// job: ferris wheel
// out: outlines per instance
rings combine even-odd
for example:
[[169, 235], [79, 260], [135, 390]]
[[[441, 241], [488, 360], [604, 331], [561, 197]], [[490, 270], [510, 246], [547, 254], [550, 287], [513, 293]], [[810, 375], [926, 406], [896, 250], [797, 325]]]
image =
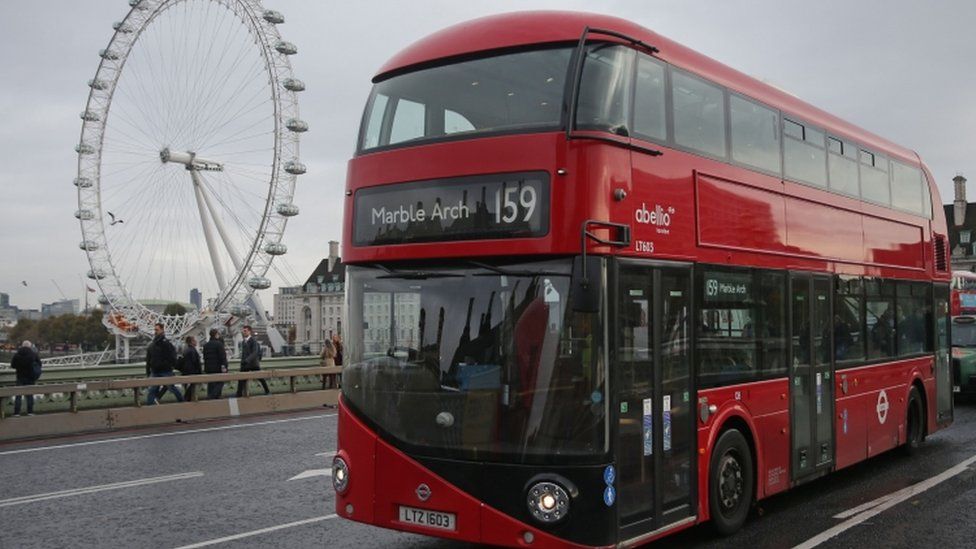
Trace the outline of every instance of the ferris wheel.
[[[151, 334], [155, 322], [163, 323], [171, 337], [233, 317], [257, 316], [264, 321], [264, 310], [255, 292], [272, 286], [267, 274], [274, 258], [288, 252], [282, 238], [288, 219], [300, 211], [293, 201], [296, 177], [307, 172], [299, 157], [299, 136], [309, 128], [298, 113], [297, 93], [306, 89], [303, 82], [293, 77], [289, 59], [298, 49], [280, 37], [277, 26], [285, 22], [282, 13], [263, 9], [258, 0], [130, 0], [127, 16], [113, 25], [114, 32], [92, 79], [78, 146], [77, 196], [82, 241], [90, 266], [88, 275], [100, 288], [99, 301], [109, 309], [108, 320], [118, 332]], [[203, 308], [187, 307], [186, 314], [164, 314], [159, 303], [186, 303], [191, 290], [196, 289], [207, 299]]]

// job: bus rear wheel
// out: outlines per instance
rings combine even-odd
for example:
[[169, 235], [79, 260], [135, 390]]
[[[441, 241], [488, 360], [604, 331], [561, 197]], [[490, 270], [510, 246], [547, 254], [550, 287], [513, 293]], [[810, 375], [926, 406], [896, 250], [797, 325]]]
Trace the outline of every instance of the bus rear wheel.
[[924, 441], [925, 435], [925, 412], [920, 394], [917, 387], [913, 386], [909, 393], [907, 405], [906, 432], [906, 443], [904, 447], [905, 452], [909, 455], [914, 454], [921, 446]]
[[753, 458], [748, 444], [742, 433], [736, 429], [730, 429], [722, 433], [717, 442], [711, 460], [709, 470], [709, 507], [712, 524], [716, 531], [722, 535], [729, 535], [739, 530], [747, 518], [754, 495], [754, 485]]

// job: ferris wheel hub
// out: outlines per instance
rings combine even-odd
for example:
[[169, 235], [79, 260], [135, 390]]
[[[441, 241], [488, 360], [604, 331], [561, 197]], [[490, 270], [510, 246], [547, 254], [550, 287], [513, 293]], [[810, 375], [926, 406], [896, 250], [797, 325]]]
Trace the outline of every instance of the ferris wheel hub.
[[201, 158], [191, 151], [172, 151], [168, 147], [161, 150], [159, 154], [160, 158], [163, 163], [174, 163], [186, 165], [187, 170], [196, 171], [223, 171], [224, 168], [222, 164], [214, 161]]

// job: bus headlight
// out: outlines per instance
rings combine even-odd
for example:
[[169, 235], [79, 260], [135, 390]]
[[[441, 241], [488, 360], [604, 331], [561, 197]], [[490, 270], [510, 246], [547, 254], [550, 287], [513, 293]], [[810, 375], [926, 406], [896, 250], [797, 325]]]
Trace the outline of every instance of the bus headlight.
[[558, 522], [568, 514], [570, 504], [568, 492], [556, 483], [546, 481], [537, 483], [531, 486], [528, 492], [527, 502], [530, 513], [535, 519], [543, 523], [550, 524]]
[[343, 458], [336, 456], [333, 461], [332, 468], [332, 481], [335, 491], [341, 494], [348, 488], [349, 480], [349, 467]]

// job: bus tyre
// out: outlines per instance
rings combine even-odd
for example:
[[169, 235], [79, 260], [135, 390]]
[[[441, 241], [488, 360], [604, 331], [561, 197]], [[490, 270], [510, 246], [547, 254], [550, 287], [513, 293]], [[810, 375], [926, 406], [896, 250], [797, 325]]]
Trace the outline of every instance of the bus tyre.
[[911, 455], [915, 453], [921, 446], [924, 441], [925, 435], [925, 412], [920, 394], [917, 387], [913, 386], [910, 390], [907, 403], [906, 432], [906, 442], [904, 449], [906, 454]]
[[747, 518], [754, 495], [754, 485], [753, 458], [747, 441], [738, 429], [729, 429], [720, 435], [713, 452], [709, 468], [709, 508], [712, 525], [720, 535], [729, 535], [739, 530]]

